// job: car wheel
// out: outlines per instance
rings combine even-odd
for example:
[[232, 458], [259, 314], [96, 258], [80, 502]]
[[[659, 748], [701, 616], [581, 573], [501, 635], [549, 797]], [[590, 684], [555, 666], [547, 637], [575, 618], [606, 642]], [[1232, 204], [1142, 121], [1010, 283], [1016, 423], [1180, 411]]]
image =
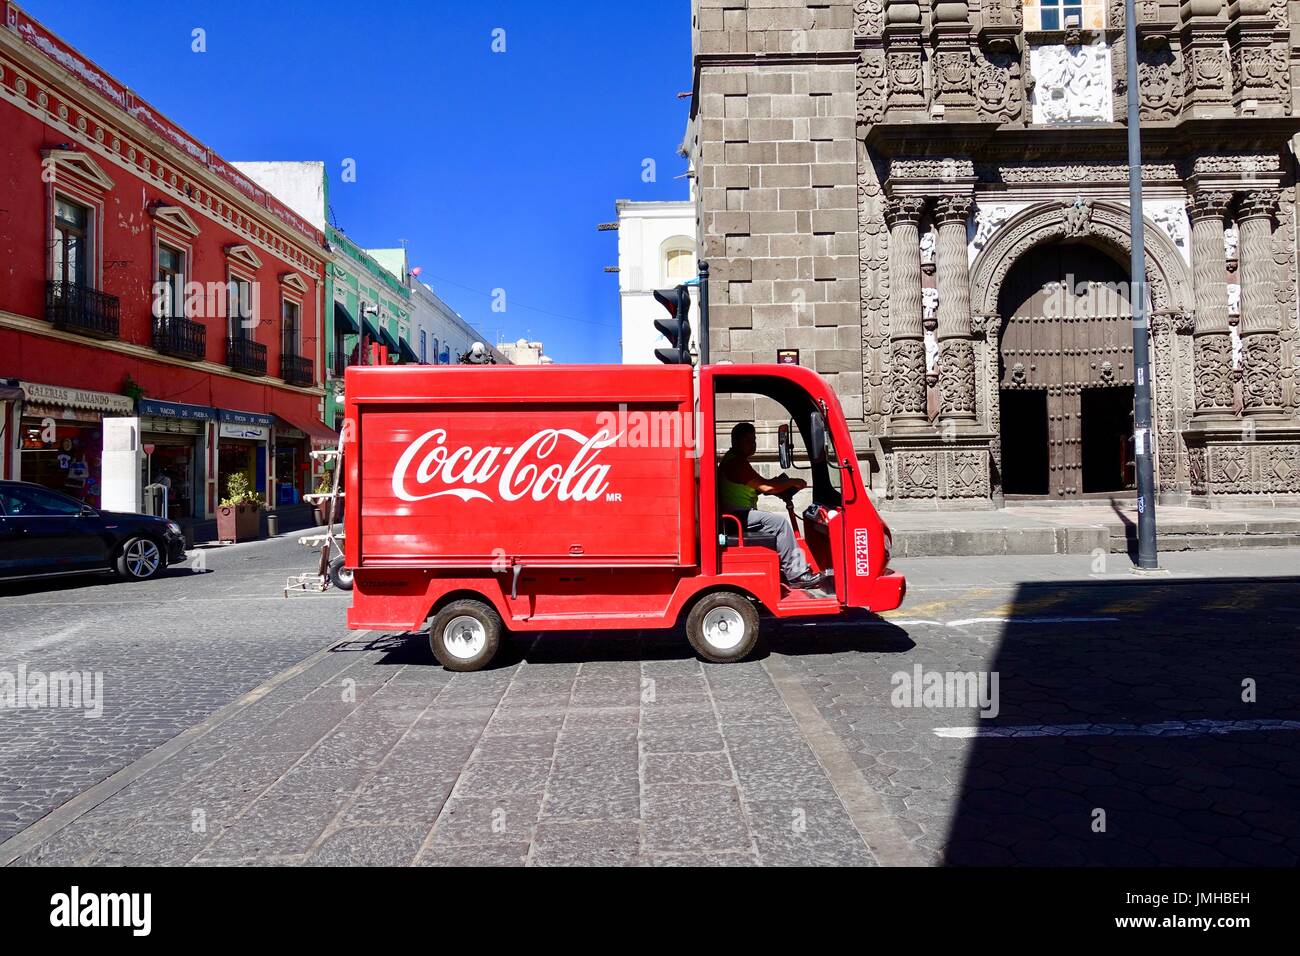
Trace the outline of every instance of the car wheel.
[[156, 542], [147, 537], [135, 537], [128, 540], [123, 547], [116, 561], [116, 570], [121, 577], [128, 580], [143, 581], [155, 577], [166, 565], [166, 560], [162, 550]]
[[688, 616], [686, 628], [688, 641], [701, 658], [716, 663], [727, 663], [742, 660], [754, 650], [758, 639], [759, 623], [757, 611], [750, 600], [738, 594], [727, 592], [718, 592], [705, 596], [696, 603]]
[[476, 671], [488, 665], [495, 656], [500, 646], [503, 624], [500, 616], [492, 606], [480, 600], [464, 599], [451, 602], [434, 614], [430, 622], [429, 639], [433, 655], [448, 670], [461, 672]]
[[329, 576], [332, 586], [340, 590], [349, 591], [353, 590], [353, 570], [344, 566], [344, 559], [341, 555], [331, 561], [328, 568]]

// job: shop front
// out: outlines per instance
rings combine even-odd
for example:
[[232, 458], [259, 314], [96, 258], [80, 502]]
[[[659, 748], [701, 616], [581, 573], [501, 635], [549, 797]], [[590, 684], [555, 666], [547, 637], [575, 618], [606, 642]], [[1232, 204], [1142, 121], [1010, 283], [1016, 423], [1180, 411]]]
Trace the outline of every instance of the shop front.
[[12, 479], [17, 477], [17, 443], [15, 437], [19, 433], [18, 415], [23, 397], [23, 393], [17, 379], [0, 379], [0, 479]]
[[102, 422], [105, 417], [134, 416], [134, 401], [127, 396], [67, 387], [20, 382], [23, 397], [18, 416], [18, 478], [62, 492], [93, 506], [99, 506], [101, 492]]
[[204, 489], [207, 471], [207, 436], [209, 424], [216, 420], [216, 410], [210, 407], [140, 398], [138, 405], [142, 440], [145, 456], [142, 486], [161, 483], [166, 489], [167, 517], [174, 519], [200, 519], [206, 517]]
[[265, 502], [268, 498], [268, 451], [271, 435], [272, 417], [264, 414], [218, 409], [217, 462], [217, 501], [227, 497], [230, 478], [237, 473], [244, 476], [250, 489], [254, 490]]
[[313, 449], [337, 448], [337, 435], [315, 420], [292, 421], [276, 414], [274, 448], [276, 493], [274, 504], [278, 507], [301, 503], [303, 495], [313, 491], [315, 469], [310, 454]]

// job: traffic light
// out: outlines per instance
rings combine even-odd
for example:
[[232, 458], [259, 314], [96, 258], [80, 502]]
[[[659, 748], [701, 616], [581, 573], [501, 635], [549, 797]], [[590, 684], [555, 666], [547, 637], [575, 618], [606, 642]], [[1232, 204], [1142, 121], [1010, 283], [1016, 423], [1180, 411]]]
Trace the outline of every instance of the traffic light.
[[688, 287], [681, 283], [674, 288], [667, 290], [655, 290], [653, 294], [655, 299], [667, 309], [670, 318], [656, 319], [654, 323], [656, 329], [669, 340], [671, 348], [656, 348], [655, 355], [664, 364], [691, 364], [690, 345], [691, 330], [689, 321], [690, 295]]

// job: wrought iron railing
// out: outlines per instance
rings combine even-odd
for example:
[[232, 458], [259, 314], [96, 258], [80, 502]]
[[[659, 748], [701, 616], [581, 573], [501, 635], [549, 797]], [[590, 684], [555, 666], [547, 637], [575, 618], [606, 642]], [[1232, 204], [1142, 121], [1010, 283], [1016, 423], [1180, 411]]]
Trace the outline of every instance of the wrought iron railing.
[[310, 385], [314, 384], [313, 364], [312, 360], [293, 354], [282, 354], [280, 359], [281, 377], [287, 383], [297, 385]]
[[203, 324], [179, 317], [155, 317], [153, 321], [152, 338], [153, 348], [160, 353], [201, 362], [206, 356], [206, 328]]
[[94, 337], [108, 339], [119, 338], [120, 316], [119, 301], [117, 297], [64, 280], [52, 280], [47, 283], [46, 308], [46, 319], [56, 327]]
[[226, 339], [226, 364], [233, 370], [255, 375], [265, 375], [267, 371], [267, 346], [248, 338], [234, 337]]

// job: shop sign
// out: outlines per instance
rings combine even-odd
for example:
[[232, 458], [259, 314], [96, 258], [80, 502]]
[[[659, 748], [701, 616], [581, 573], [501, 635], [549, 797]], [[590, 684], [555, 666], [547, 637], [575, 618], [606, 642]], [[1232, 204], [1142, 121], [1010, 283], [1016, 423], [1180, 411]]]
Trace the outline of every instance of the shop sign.
[[149, 399], [139, 399], [139, 414], [153, 416], [157, 418], [166, 418], [182, 420], [213, 420], [216, 416], [215, 409], [210, 407], [161, 401]]
[[268, 428], [272, 425], [272, 415], [264, 414], [222, 409], [217, 413], [221, 422], [247, 425], [264, 426]]
[[248, 425], [235, 422], [221, 421], [219, 428], [219, 435], [223, 438], [233, 438], [258, 441], [269, 441], [270, 431], [269, 426], [259, 425]]
[[133, 416], [135, 412], [133, 400], [127, 396], [82, 389], [26, 382], [22, 382], [21, 386], [27, 402], [58, 407], [90, 409], [122, 416]]

